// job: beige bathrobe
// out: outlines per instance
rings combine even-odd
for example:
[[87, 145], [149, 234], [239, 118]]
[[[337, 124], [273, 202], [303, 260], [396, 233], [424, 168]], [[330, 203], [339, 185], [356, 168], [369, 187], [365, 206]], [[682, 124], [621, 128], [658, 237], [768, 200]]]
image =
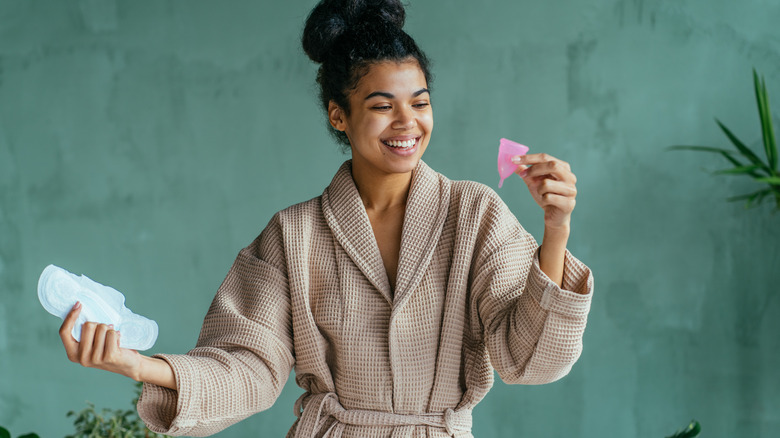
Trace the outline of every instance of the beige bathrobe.
[[299, 416], [287, 437], [471, 437], [471, 410], [493, 385], [493, 368], [506, 383], [540, 384], [564, 377], [579, 356], [593, 289], [591, 270], [566, 252], [563, 285], [561, 289], [539, 269], [537, 243], [523, 228], [494, 191], [475, 182], [449, 180], [422, 162], [415, 168], [404, 221], [395, 291], [390, 287], [366, 211], [351, 176], [351, 162], [345, 162], [321, 196], [278, 212], [258, 238], [239, 254], [206, 315], [196, 348], [185, 355], [156, 355], [172, 364], [179, 391], [145, 384], [137, 409], [151, 430], [168, 434], [202, 436], [214, 433], [274, 404], [294, 366], [296, 381], [306, 392], [295, 405]]

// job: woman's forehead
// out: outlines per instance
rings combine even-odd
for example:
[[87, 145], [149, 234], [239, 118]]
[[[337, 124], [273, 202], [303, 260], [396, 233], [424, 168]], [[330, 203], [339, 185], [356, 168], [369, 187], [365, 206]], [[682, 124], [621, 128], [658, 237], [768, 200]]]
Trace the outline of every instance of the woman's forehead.
[[417, 61], [412, 59], [408, 61], [382, 61], [370, 64], [366, 72], [359, 80], [353, 96], [363, 98], [375, 92], [384, 92], [400, 96], [407, 95], [411, 95], [417, 92], [421, 89], [427, 88], [427, 82], [424, 74]]

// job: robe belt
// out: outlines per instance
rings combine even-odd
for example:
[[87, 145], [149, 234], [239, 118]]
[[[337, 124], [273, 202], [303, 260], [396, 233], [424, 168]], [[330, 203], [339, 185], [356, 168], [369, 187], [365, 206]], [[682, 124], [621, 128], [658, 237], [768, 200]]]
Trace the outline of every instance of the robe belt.
[[[472, 413], [470, 409], [456, 411], [448, 409], [441, 413], [429, 413], [405, 415], [371, 410], [347, 410], [339, 403], [337, 395], [333, 392], [313, 394], [306, 392], [294, 404], [295, 415], [299, 418], [294, 438], [314, 438], [320, 436], [324, 438], [337, 438], [342, 436], [345, 425], [366, 426], [411, 426], [426, 425], [445, 429], [448, 435], [452, 436], [457, 432], [470, 432], [472, 425]], [[336, 420], [329, 424], [329, 416]], [[322, 429], [327, 426], [326, 430]]]

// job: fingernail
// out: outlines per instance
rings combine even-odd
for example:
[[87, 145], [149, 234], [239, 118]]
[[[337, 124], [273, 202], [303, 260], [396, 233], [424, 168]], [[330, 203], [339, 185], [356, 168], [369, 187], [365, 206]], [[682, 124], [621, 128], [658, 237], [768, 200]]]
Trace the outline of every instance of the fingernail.
[[519, 164], [523, 162], [524, 160], [524, 156], [518, 155], [520, 156], [513, 156], [511, 159], [511, 161], [515, 164]]
[[114, 329], [114, 325], [113, 324], [109, 324], [108, 328], [113, 330]]
[[78, 300], [73, 307], [73, 309], [77, 309], [81, 307], [81, 304]]

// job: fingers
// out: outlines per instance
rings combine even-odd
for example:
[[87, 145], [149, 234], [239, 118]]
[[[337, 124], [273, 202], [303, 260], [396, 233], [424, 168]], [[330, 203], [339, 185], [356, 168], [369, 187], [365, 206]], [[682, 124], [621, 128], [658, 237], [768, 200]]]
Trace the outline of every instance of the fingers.
[[568, 224], [570, 217], [575, 205], [575, 200], [577, 193], [576, 183], [577, 179], [571, 170], [570, 164], [544, 153], [538, 153], [512, 157], [512, 162], [518, 165], [516, 172], [522, 177], [535, 201], [545, 211], [545, 226], [559, 226]]
[[570, 213], [574, 209], [576, 202], [575, 198], [554, 193], [546, 193], [541, 196], [540, 206], [547, 211], [551, 207], [553, 207], [564, 213]]
[[540, 206], [545, 209], [550, 206], [558, 208], [565, 212], [571, 212], [574, 207], [577, 190], [575, 185], [566, 182], [549, 179], [541, 179], [537, 184], [529, 184], [529, 188], [531, 185], [532, 194]]
[[92, 364], [101, 364], [104, 360], [104, 351], [106, 343], [106, 333], [110, 330], [108, 325], [104, 324], [97, 325], [94, 335], [92, 349], [91, 360]]
[[71, 333], [76, 323], [81, 310], [81, 306], [78, 302], [66, 316], [60, 328], [59, 333], [69, 360], [78, 363], [83, 366], [100, 369], [117, 373], [133, 378], [138, 375], [138, 369], [141, 357], [135, 350], [127, 350], [120, 347], [121, 334], [111, 325], [92, 322], [86, 322], [82, 324], [80, 341], [76, 341]]
[[111, 330], [108, 330], [105, 340], [105, 345], [104, 360], [108, 361], [112, 361], [116, 359], [120, 353], [120, 332], [113, 329], [113, 326], [110, 326]]
[[548, 154], [544, 153], [537, 153], [533, 154], [519, 155], [512, 157], [512, 161], [516, 164], [540, 164], [545, 162], [554, 161], [559, 161], [564, 164], [564, 162]]
[[576, 177], [572, 172], [569, 163], [563, 161], [544, 153], [514, 157], [513, 162], [519, 165], [516, 173], [525, 178], [529, 177], [534, 178], [544, 177], [572, 183], [576, 183]]
[[73, 338], [72, 333], [73, 328], [81, 310], [81, 303], [77, 302], [65, 318], [59, 330], [59, 333], [69, 359], [74, 362], [78, 362], [78, 342]]
[[119, 335], [112, 325], [102, 324], [94, 322], [85, 322], [82, 326], [80, 342], [73, 341], [76, 345], [76, 353], [73, 361], [77, 362], [86, 367], [105, 368], [106, 365], [111, 365], [112, 358], [116, 358], [119, 349], [118, 340]]
[[86, 322], [82, 325], [81, 334], [81, 338], [78, 344], [79, 349], [78, 354], [78, 362], [84, 366], [92, 366], [92, 355], [93, 343], [96, 329], [98, 324], [94, 322]]
[[570, 197], [572, 198], [576, 197], [577, 193], [576, 185], [570, 183], [565, 181], [561, 181], [550, 179], [541, 179], [536, 186], [536, 190], [539, 195], [543, 197], [548, 194], [554, 194], [566, 197]]

